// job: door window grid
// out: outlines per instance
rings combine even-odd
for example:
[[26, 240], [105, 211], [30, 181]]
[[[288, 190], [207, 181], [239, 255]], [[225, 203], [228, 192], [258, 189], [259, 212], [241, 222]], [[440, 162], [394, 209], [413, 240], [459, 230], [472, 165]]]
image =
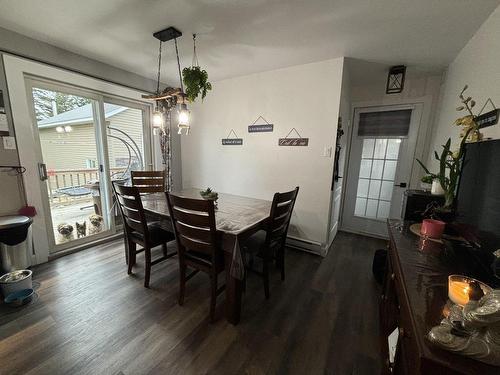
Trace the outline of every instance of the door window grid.
[[367, 217], [374, 219], [383, 220], [389, 217], [390, 206], [401, 139], [387, 139], [365, 138], [363, 141], [362, 157], [358, 181], [358, 188], [356, 197], [355, 216]]

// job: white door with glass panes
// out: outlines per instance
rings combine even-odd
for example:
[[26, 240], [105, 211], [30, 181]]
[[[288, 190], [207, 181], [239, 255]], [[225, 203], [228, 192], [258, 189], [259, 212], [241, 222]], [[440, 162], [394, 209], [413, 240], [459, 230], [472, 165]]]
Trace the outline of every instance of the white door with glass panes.
[[422, 104], [378, 107], [361, 108], [355, 109], [348, 170], [347, 182], [342, 221], [342, 229], [349, 231], [384, 237], [388, 236], [386, 223], [388, 218], [402, 218], [404, 194], [409, 185], [422, 109]]

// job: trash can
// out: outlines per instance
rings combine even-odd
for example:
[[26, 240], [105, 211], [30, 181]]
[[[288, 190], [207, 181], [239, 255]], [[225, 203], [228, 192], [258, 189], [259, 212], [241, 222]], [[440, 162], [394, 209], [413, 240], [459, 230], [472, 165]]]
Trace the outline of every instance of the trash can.
[[33, 251], [32, 236], [32, 230], [31, 225], [33, 220], [28, 216], [0, 216], [0, 275], [16, 270], [24, 270], [31, 265], [31, 259]]

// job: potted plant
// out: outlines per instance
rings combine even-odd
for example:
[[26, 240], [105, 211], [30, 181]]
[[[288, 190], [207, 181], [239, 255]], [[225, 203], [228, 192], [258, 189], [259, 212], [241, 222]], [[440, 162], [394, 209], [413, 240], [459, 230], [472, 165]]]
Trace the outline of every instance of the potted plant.
[[208, 73], [204, 70], [197, 66], [193, 66], [184, 68], [182, 72], [184, 85], [185, 85], [185, 93], [187, 98], [190, 102], [194, 102], [197, 97], [201, 94], [202, 100], [206, 97], [208, 90], [209, 92], [212, 88], [211, 84], [208, 80]]
[[430, 174], [423, 176], [421, 179], [421, 188], [426, 191], [430, 191], [432, 187], [432, 184], [435, 178], [436, 177], [431, 174]]
[[201, 93], [202, 101], [206, 96], [208, 91], [212, 90], [212, 86], [208, 79], [208, 73], [199, 66], [196, 50], [196, 34], [193, 34], [193, 55], [192, 66], [184, 68], [182, 72], [183, 80], [185, 87], [185, 93], [187, 98], [190, 102], [194, 102]]

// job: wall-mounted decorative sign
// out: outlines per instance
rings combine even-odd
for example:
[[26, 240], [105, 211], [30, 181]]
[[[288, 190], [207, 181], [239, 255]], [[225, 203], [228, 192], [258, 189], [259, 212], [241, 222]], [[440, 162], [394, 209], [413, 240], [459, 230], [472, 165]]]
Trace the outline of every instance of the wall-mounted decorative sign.
[[[234, 130], [232, 128], [227, 137], [222, 139], [222, 145], [243, 145], [243, 139], [238, 137]], [[234, 137], [230, 138], [231, 134], [234, 134]]]
[[[492, 126], [498, 123], [500, 113], [500, 109], [497, 109], [493, 102], [492, 102], [491, 98], [488, 98], [483, 107], [479, 113], [481, 113], [479, 115], [475, 117], [475, 121], [479, 128], [483, 128], [487, 127]], [[491, 111], [487, 112], [483, 114], [482, 112], [488, 103], [490, 103], [494, 109]]]
[[[248, 131], [249, 133], [262, 132], [273, 132], [273, 124], [270, 123], [261, 116], [259, 116], [252, 124], [248, 126]], [[260, 118], [261, 119], [263, 120], [264, 124], [257, 124]]]
[[[301, 136], [295, 128], [292, 128], [288, 134], [283, 138], [280, 138], [279, 141], [278, 145], [281, 146], [308, 146], [308, 142], [309, 138], [302, 138]], [[289, 136], [294, 130], [297, 135], [298, 135], [298, 138], [289, 138]]]

